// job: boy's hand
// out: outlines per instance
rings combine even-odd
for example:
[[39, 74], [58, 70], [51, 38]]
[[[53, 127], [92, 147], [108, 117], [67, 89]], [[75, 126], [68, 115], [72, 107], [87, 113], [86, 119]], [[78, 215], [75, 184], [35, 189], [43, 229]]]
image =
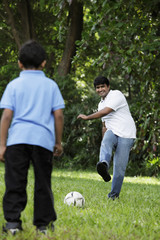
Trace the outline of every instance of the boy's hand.
[[55, 144], [53, 154], [55, 156], [61, 156], [63, 152], [63, 149], [61, 144]]
[[4, 162], [5, 161], [4, 156], [6, 150], [6, 146], [0, 146], [0, 161]]
[[80, 118], [84, 120], [88, 120], [88, 116], [83, 114], [79, 114], [77, 118], [78, 120]]

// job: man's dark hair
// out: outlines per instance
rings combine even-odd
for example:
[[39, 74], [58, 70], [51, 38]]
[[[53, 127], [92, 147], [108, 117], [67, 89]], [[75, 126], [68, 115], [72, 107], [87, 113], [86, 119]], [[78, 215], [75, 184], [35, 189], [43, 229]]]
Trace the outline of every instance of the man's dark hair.
[[27, 41], [29, 42], [24, 43], [20, 49], [18, 58], [19, 60], [23, 65], [26, 69], [33, 68], [38, 68], [45, 59], [46, 61], [46, 53], [42, 46], [34, 40]]
[[106, 84], [108, 87], [110, 85], [109, 81], [106, 77], [102, 76], [98, 76], [94, 81], [94, 87], [96, 88], [97, 85]]

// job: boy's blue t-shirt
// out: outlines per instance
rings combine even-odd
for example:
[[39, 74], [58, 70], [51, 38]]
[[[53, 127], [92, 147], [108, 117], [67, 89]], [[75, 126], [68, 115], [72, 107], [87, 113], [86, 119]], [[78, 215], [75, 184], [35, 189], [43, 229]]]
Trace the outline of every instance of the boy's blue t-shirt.
[[56, 110], [61, 109], [65, 107], [63, 98], [59, 89], [57, 85], [53, 80], [46, 77], [43, 71], [35, 70], [26, 70], [21, 72], [19, 77], [10, 82], [7, 86], [2, 97], [0, 104], [0, 108], [5, 108], [10, 109], [14, 112], [12, 122], [9, 131], [7, 143], [7, 146], [18, 144], [26, 144], [37, 145], [46, 148], [52, 152], [55, 144], [55, 136], [54, 119], [53, 112]]

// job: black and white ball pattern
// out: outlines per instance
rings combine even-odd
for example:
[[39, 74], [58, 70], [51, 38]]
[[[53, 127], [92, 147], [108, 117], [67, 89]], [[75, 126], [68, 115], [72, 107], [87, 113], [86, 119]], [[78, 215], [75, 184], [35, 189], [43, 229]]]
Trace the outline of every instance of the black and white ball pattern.
[[64, 203], [70, 206], [70, 205], [73, 206], [79, 207], [83, 207], [85, 203], [85, 200], [83, 196], [78, 192], [74, 191], [69, 193], [65, 196], [64, 201]]

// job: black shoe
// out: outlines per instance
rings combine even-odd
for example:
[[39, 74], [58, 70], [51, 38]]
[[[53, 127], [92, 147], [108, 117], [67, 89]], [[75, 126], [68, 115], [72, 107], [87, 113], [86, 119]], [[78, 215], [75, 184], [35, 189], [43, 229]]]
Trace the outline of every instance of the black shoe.
[[45, 236], [47, 233], [47, 227], [46, 226], [42, 226], [37, 228], [37, 232], [43, 233]]
[[41, 233], [45, 235], [47, 235], [48, 230], [52, 230], [50, 231], [54, 232], [54, 226], [55, 225], [51, 224], [48, 226], [43, 226], [37, 227], [37, 232]]
[[4, 226], [3, 225], [2, 232], [7, 234], [10, 233], [12, 234], [10, 235], [14, 235], [13, 236], [17, 234], [18, 232], [22, 231], [22, 228], [8, 228]]
[[109, 182], [111, 179], [111, 177], [109, 173], [108, 172], [108, 167], [106, 163], [104, 162], [98, 162], [97, 165], [97, 170], [98, 174], [102, 177], [105, 182]]

